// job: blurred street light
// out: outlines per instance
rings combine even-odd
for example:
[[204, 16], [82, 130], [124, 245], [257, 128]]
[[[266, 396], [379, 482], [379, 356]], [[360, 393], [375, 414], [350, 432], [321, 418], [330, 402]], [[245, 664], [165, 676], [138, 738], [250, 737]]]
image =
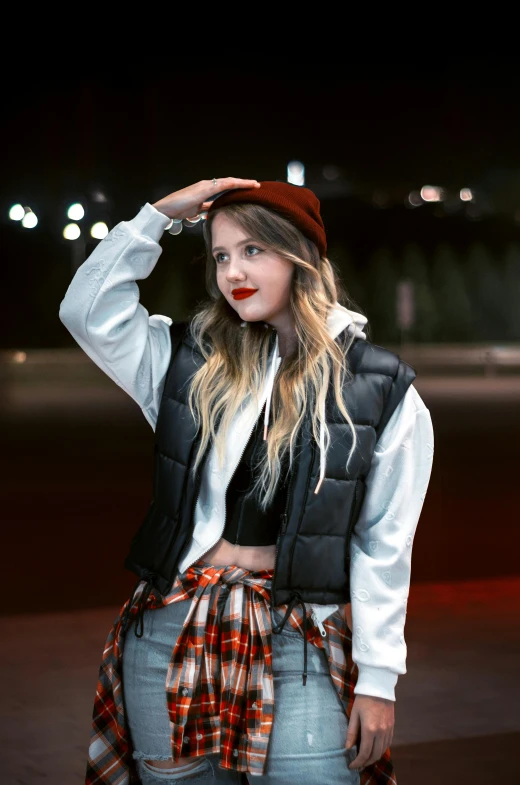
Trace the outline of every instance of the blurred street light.
[[444, 190], [437, 186], [426, 185], [421, 188], [420, 194], [423, 200], [427, 202], [436, 202], [444, 200]]
[[24, 218], [25, 212], [24, 207], [20, 204], [13, 204], [9, 211], [9, 219], [16, 221], [20, 221]]
[[91, 192], [91, 198], [94, 203], [104, 204], [108, 204], [108, 200], [106, 196], [101, 190], [97, 189], [96, 189]]
[[81, 230], [79, 226], [75, 223], [70, 223], [64, 227], [63, 232], [63, 237], [68, 240], [76, 240], [81, 235]]
[[94, 223], [90, 230], [91, 236], [96, 239], [102, 239], [107, 236], [109, 231], [108, 227], [106, 223], [102, 221]]
[[423, 204], [423, 200], [420, 193], [417, 191], [413, 191], [409, 193], [407, 199], [409, 204], [413, 207], [417, 207]]
[[287, 167], [287, 182], [297, 185], [302, 186], [305, 184], [305, 169], [304, 164], [298, 161], [291, 161]]
[[29, 208], [25, 208], [25, 214], [21, 221], [23, 227], [31, 229], [35, 227], [38, 223], [38, 219], [34, 212]]
[[72, 221], [76, 221], [80, 220], [84, 217], [85, 213], [83, 206], [79, 203], [74, 203], [68, 208], [67, 213], [67, 217], [71, 219]]

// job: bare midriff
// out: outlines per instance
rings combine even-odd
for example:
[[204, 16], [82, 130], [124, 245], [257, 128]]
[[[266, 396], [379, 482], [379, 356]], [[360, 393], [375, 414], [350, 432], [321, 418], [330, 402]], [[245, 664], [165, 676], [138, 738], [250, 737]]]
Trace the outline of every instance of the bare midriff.
[[211, 564], [214, 566], [226, 566], [233, 565], [238, 566], [244, 569], [254, 571], [274, 569], [275, 563], [276, 549], [276, 545], [260, 546], [247, 546], [234, 544], [222, 538], [221, 538], [212, 549], [203, 555], [203, 561]]
[[[250, 571], [271, 570], [275, 567], [276, 545], [262, 546], [244, 546], [233, 544], [223, 538], [221, 538], [212, 549], [203, 555], [203, 561], [214, 566], [227, 566], [234, 565]], [[348, 627], [352, 632], [352, 614], [351, 603], [340, 606], [345, 614]]]

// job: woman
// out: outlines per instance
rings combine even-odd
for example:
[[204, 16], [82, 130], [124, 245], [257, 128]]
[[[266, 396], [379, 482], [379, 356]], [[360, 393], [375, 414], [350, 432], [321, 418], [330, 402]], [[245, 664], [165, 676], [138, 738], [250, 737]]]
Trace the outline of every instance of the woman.
[[[396, 783], [390, 752], [397, 676], [406, 672], [404, 630], [413, 537], [428, 486], [433, 459], [433, 434], [430, 414], [412, 384], [416, 372], [393, 353], [366, 340], [366, 317], [337, 302], [347, 299], [329, 259], [319, 201], [309, 189], [285, 183], [214, 177], [174, 192], [115, 227], [77, 271], [60, 307], [60, 318], [82, 348], [117, 383], [135, 399], [155, 432], [153, 500], [124, 564], [140, 577], [132, 596], [123, 607], [109, 635], [100, 670], [86, 783], [258, 782], [263, 783]], [[203, 215], [209, 297], [186, 323], [149, 313], [140, 305], [137, 280], [148, 276], [160, 257], [162, 232]]]

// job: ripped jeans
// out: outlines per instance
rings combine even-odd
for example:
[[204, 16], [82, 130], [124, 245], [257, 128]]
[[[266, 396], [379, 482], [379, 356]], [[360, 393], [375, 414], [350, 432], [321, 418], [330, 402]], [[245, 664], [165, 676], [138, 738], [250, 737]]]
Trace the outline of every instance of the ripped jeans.
[[[265, 785], [359, 785], [360, 774], [347, 766], [357, 756], [357, 745], [346, 750], [347, 717], [331, 678], [325, 652], [309, 645], [307, 686], [302, 687], [302, 638], [300, 633], [286, 625], [281, 633], [272, 635], [272, 661], [274, 685], [274, 716], [264, 776], [257, 776], [220, 768], [218, 753], [192, 758], [180, 767], [165, 769], [154, 767], [145, 761], [171, 760], [171, 737], [166, 702], [165, 683], [172, 649], [182, 629], [191, 601], [187, 599], [158, 609], [145, 609], [143, 638], [136, 638], [132, 624], [126, 636], [123, 657], [123, 685], [125, 712], [140, 777], [143, 785], [197, 785], [254, 783]], [[282, 617], [275, 608], [272, 612], [273, 624], [280, 622]]]

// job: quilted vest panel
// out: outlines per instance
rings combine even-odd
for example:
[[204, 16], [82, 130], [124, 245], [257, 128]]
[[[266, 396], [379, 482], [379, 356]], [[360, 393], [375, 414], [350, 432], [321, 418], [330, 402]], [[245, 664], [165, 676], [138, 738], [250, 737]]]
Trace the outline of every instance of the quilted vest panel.
[[[375, 446], [387, 422], [416, 376], [415, 370], [392, 352], [367, 341], [356, 339], [348, 354], [350, 378], [345, 381], [344, 398], [356, 430], [358, 444], [347, 469], [346, 464], [352, 444], [351, 428], [336, 406], [331, 383], [326, 400], [326, 414], [331, 440], [327, 456], [325, 479], [318, 494], [313, 494], [319, 478], [319, 447], [312, 437], [308, 414], [300, 431], [293, 467], [290, 471], [285, 496], [285, 506], [276, 546], [277, 553], [272, 592], [273, 605], [289, 602], [293, 591], [299, 592], [305, 602], [325, 604], [349, 602], [350, 537], [360, 511], [366, 488], [364, 481], [369, 471]], [[173, 323], [171, 327], [172, 341], [172, 357], [165, 381], [155, 434], [153, 499], [144, 521], [132, 541], [124, 567], [147, 579], [163, 594], [168, 592], [175, 578], [182, 551], [191, 538], [195, 506], [201, 478], [201, 468], [209, 452], [209, 446], [194, 478], [190, 469], [201, 439], [187, 403], [187, 390], [190, 379], [204, 361], [187, 332], [187, 323]], [[343, 332], [336, 340], [341, 343], [344, 338]]]

